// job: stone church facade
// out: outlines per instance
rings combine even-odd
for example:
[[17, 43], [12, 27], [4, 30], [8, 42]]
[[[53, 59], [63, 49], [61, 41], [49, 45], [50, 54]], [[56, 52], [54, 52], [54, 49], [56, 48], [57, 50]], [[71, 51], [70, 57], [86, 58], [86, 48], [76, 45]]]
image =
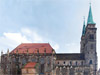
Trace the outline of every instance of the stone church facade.
[[[38, 65], [36, 69], [36, 70], [38, 74], [36, 75], [97, 75], [97, 59], [96, 42], [96, 32], [97, 28], [95, 27], [96, 23], [94, 23], [92, 13], [91, 7], [90, 5], [89, 11], [88, 20], [86, 25], [84, 20], [83, 27], [83, 29], [81, 39], [80, 45], [81, 45], [80, 49], [80, 53], [56, 53], [54, 49], [51, 47], [49, 43], [23, 43], [18, 46], [13, 50], [10, 53], [8, 49], [8, 51], [7, 54], [3, 54], [3, 52], [1, 52], [1, 68], [5, 74], [10, 75], [21, 75], [21, 69], [29, 62], [36, 62]], [[35, 75], [34, 73], [33, 75]]]

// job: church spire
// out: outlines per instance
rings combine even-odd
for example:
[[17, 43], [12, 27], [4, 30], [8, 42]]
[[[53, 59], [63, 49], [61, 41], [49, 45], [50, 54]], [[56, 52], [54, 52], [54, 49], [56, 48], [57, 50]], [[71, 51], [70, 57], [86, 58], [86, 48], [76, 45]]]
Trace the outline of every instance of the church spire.
[[91, 2], [90, 5], [89, 11], [87, 24], [95, 24], [93, 20], [92, 11], [91, 6]]
[[82, 35], [85, 35], [85, 18], [84, 16], [84, 21], [83, 26]]

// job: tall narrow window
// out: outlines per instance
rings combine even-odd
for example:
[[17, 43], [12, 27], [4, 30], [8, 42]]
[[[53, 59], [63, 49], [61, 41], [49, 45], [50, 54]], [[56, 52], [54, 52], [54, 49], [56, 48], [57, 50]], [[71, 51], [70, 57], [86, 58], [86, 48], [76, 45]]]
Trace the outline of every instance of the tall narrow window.
[[77, 65], [77, 60], [76, 62], [76, 67]]
[[24, 57], [22, 60], [22, 65], [26, 64], [26, 59]]
[[44, 74], [44, 64], [41, 64], [41, 74]]
[[72, 65], [72, 62], [70, 60], [70, 65]]
[[92, 60], [90, 60], [89, 64], [92, 64]]

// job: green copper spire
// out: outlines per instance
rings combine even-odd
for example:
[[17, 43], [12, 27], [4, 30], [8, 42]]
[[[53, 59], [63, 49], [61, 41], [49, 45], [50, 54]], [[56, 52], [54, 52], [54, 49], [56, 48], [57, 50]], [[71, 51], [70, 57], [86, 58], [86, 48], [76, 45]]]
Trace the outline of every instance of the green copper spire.
[[92, 11], [91, 6], [91, 2], [90, 5], [89, 11], [87, 24], [95, 24], [93, 20]]
[[83, 27], [82, 34], [83, 35], [85, 35], [85, 17], [84, 19]]

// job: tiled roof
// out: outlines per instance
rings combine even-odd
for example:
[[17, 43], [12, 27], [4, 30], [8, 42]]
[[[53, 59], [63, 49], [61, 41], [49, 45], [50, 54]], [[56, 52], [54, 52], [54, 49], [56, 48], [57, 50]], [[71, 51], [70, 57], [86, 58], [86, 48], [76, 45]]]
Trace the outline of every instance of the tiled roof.
[[25, 68], [34, 68], [37, 63], [35, 62], [31, 62], [27, 63], [24, 67]]
[[70, 54], [63, 53], [59, 53], [61, 54], [56, 54], [57, 58], [57, 60], [85, 60], [84, 55], [79, 53], [68, 53]]
[[11, 53], [17, 53], [18, 51], [19, 54], [24, 53], [39, 53], [37, 52], [42, 53], [52, 53], [52, 49], [53, 49], [50, 45], [49, 43], [23, 43], [21, 44], [15, 48], [15, 49], [10, 52]]

